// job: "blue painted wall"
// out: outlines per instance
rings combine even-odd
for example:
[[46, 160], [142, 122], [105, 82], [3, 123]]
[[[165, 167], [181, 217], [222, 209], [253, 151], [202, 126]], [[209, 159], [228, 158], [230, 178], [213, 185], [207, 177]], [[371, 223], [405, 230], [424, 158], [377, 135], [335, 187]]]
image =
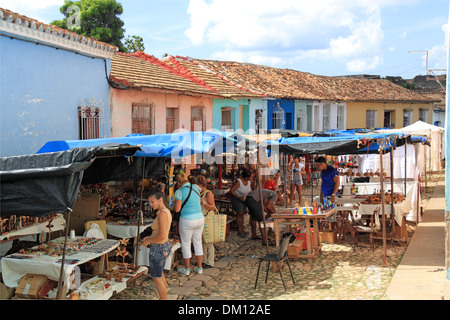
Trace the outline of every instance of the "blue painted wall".
[[[446, 259], [445, 263], [447, 268], [447, 273], [446, 277], [447, 283], [447, 293], [450, 294], [450, 251], [449, 253], [450, 245], [450, 222], [450, 179], [450, 125], [450, 98], [449, 94], [450, 86], [450, 82], [448, 81], [446, 82], [445, 117], [445, 145], [446, 147], [444, 151], [445, 153], [445, 186], [446, 184], [445, 192], [445, 196], [446, 202], [445, 207], [446, 229], [446, 240], [445, 238], [446, 246]], [[447, 63], [447, 79], [449, 79], [449, 72], [448, 67], [450, 67], [450, 42], [448, 37], [447, 40]], [[450, 22], [450, 6], [449, 8], [449, 24]]]
[[110, 131], [109, 86], [107, 80], [110, 69], [110, 59], [106, 60], [107, 69], [105, 72], [105, 59], [99, 58], [92, 58], [61, 49], [57, 49], [3, 36], [0, 36], [0, 156], [7, 156], [27, 154], [32, 154], [38, 151], [42, 145], [51, 140], [79, 139], [78, 118], [78, 109], [83, 99], [87, 100], [93, 98], [98, 102], [102, 101], [104, 108], [104, 127], [105, 137], [110, 137]]
[[[446, 211], [450, 216], [450, 154], [450, 126], [449, 128], [450, 120], [450, 98], [449, 94], [450, 86], [450, 82], [446, 80], [446, 93], [447, 91], [446, 97], [445, 126], [444, 124], [445, 132], [445, 144], [446, 148], [444, 158], [445, 156], [445, 180], [446, 186], [445, 190], [446, 206]], [[447, 43], [448, 47], [447, 57], [448, 63], [448, 67], [450, 67], [450, 43]], [[450, 281], [450, 265], [449, 267], [447, 280]], [[449, 72], [447, 68], [447, 79], [449, 79]], [[449, 8], [449, 24], [450, 22], [450, 6]], [[448, 231], [447, 235], [450, 235], [450, 230], [446, 230]], [[450, 239], [447, 239], [449, 246], [450, 244]], [[448, 253], [447, 257], [449, 257], [450, 253]], [[446, 41], [449, 41], [448, 37]]]
[[275, 106], [279, 103], [280, 107], [285, 110], [284, 111], [285, 127], [280, 129], [294, 129], [295, 109], [295, 105], [294, 100], [282, 99], [278, 99], [274, 100], [269, 100], [268, 103], [268, 113], [267, 122], [268, 120], [267, 126], [268, 130], [269, 130], [273, 129], [273, 125], [272, 121], [273, 117], [273, 110]]
[[215, 98], [213, 101], [213, 128], [218, 130], [222, 130], [221, 129], [222, 108], [227, 107], [234, 108], [232, 111], [232, 130], [236, 130], [239, 129], [239, 124], [240, 122], [239, 111], [241, 105], [243, 109], [243, 119], [242, 123], [244, 132], [249, 129], [249, 110], [248, 99], [239, 99], [235, 100], [227, 99], [219, 99]]

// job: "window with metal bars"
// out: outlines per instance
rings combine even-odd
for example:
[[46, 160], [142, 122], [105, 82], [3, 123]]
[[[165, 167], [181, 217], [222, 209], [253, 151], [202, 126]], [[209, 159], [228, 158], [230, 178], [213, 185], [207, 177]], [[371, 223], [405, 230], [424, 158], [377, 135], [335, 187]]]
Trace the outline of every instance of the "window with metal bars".
[[325, 103], [323, 107], [323, 124], [322, 122], [323, 131], [327, 131], [327, 130], [331, 129], [331, 107], [329, 103]]
[[285, 129], [285, 113], [283, 108], [277, 103], [275, 107], [273, 108], [272, 121], [272, 129]]
[[204, 111], [205, 107], [203, 106], [192, 106], [191, 109], [191, 131], [205, 131], [206, 129], [206, 124], [205, 113]]
[[375, 128], [377, 123], [377, 111], [375, 110], [366, 110], [366, 127], [367, 129], [371, 128]]
[[104, 118], [104, 111], [103, 102], [98, 102], [93, 98], [89, 100], [83, 99], [81, 106], [78, 107], [78, 115], [79, 139], [82, 140], [89, 139], [104, 138], [104, 124], [103, 126]]
[[262, 132], [260, 131], [264, 129], [263, 116], [263, 110], [261, 109], [256, 109], [255, 112], [255, 130], [257, 134], [262, 133]]
[[132, 133], [148, 135], [154, 134], [154, 114], [155, 104], [146, 102], [144, 103], [132, 103]]

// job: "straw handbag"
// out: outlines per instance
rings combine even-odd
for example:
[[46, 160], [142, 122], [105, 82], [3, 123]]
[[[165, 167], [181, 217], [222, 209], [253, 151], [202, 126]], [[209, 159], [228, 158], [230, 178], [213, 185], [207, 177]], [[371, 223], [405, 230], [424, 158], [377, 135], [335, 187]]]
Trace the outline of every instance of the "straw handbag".
[[217, 209], [214, 211], [210, 211], [210, 213], [204, 216], [204, 222], [203, 241], [206, 243], [213, 243], [223, 241], [225, 241], [226, 235], [227, 215], [219, 213]]

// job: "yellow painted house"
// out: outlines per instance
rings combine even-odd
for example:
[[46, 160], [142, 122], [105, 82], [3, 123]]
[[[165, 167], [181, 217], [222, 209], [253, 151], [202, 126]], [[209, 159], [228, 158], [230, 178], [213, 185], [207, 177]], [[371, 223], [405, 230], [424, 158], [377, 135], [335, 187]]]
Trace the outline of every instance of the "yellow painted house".
[[431, 124], [433, 108], [432, 103], [426, 102], [391, 102], [347, 102], [347, 128], [376, 128], [383, 127], [402, 128], [420, 120]]
[[361, 128], [377, 128], [384, 127], [401, 128], [409, 125], [419, 120], [432, 124], [433, 105], [439, 101], [405, 88], [383, 79], [369, 79], [337, 78], [338, 85], [334, 88], [342, 97], [340, 101], [346, 103], [346, 125], [347, 129]]

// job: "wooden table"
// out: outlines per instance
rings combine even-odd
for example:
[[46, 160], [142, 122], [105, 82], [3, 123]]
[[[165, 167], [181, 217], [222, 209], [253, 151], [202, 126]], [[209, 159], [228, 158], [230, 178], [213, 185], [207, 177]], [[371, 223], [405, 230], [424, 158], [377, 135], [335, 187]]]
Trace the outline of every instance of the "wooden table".
[[[134, 274], [126, 275], [121, 282], [117, 282], [113, 279], [109, 280], [96, 276], [84, 282], [79, 286], [75, 292], [80, 295], [80, 300], [108, 300], [114, 293], [118, 293], [126, 289], [128, 283], [134, 280], [143, 275], [148, 273], [148, 267], [144, 266], [140, 266], [140, 267]], [[103, 280], [111, 285], [109, 289], [99, 293], [91, 293], [88, 288], [89, 283], [96, 280]], [[116, 267], [112, 269], [118, 269]]]
[[[3, 283], [9, 287], [17, 287], [20, 280], [27, 273], [46, 275], [50, 280], [58, 281], [60, 276], [62, 256], [52, 256], [38, 252], [31, 254], [24, 254], [16, 253], [6, 256], [1, 259]], [[75, 268], [75, 267], [92, 260], [104, 256], [119, 246], [120, 242], [117, 240], [106, 239], [104, 240], [99, 240], [96, 244], [87, 246], [83, 249], [66, 255], [65, 260], [63, 278], [66, 290], [68, 288], [68, 280]], [[51, 241], [57, 243], [64, 243], [64, 237]], [[71, 239], [67, 239], [69, 244]]]
[[[353, 228], [356, 225], [350, 213], [353, 210], [357, 210], [361, 218], [364, 216], [372, 216], [376, 210], [381, 217], [381, 204], [360, 204], [365, 199], [357, 196], [342, 196], [338, 201], [337, 211], [341, 213], [342, 217], [341, 222], [338, 226], [338, 244], [342, 238], [345, 231], [349, 231], [351, 234], [355, 245], [357, 245], [357, 238]], [[386, 218], [392, 225], [392, 230], [387, 235], [388, 240], [395, 240], [405, 244], [407, 240], [406, 216], [412, 208], [409, 200], [405, 200], [392, 206], [391, 204], [385, 204], [385, 210]], [[381, 232], [375, 232], [375, 238], [381, 238]], [[378, 221], [378, 216], [373, 220]], [[392, 207], [394, 211], [392, 212]]]
[[215, 198], [215, 201], [216, 207], [220, 213], [231, 215], [233, 214], [232, 203], [231, 205], [231, 200], [221, 199], [219, 199]]
[[[290, 214], [283, 214], [279, 213], [271, 214], [274, 220], [274, 224], [276, 241], [276, 248], [279, 249], [280, 235], [280, 230], [279, 226], [281, 223], [290, 225], [302, 223], [304, 221], [306, 225], [307, 253], [299, 255], [299, 258], [313, 258], [319, 253], [321, 249], [321, 245], [319, 235], [319, 227], [318, 220], [328, 217], [336, 212], [335, 208], [323, 214], [296, 215]], [[313, 233], [311, 231], [311, 219], [313, 223]], [[313, 242], [313, 235], [314, 233], [314, 245]]]
[[356, 225], [353, 217], [352, 212], [355, 208], [347, 206], [337, 206], [336, 211], [341, 214], [337, 218], [337, 243], [339, 244], [344, 236], [344, 232], [349, 232], [351, 235], [353, 240], [354, 248], [358, 245], [357, 236], [354, 227]]

